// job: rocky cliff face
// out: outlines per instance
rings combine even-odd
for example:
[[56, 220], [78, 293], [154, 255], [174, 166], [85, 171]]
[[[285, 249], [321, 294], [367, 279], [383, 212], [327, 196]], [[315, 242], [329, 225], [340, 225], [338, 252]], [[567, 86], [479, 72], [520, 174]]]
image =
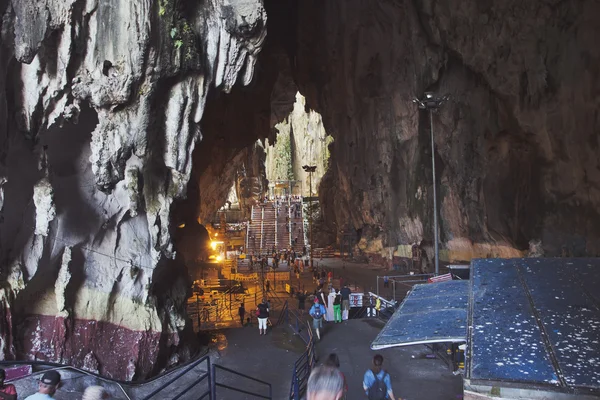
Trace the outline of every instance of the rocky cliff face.
[[[171, 236], [171, 207], [174, 200], [185, 196], [196, 153], [204, 136], [200, 124], [210, 91], [231, 91], [235, 83], [249, 84], [266, 34], [266, 13], [261, 1], [214, 0], [199, 2], [168, 0], [43, 0], [0, 1], [2, 37], [0, 46], [0, 178], [3, 220], [0, 226], [0, 252], [2, 271], [0, 356], [6, 359], [22, 357], [70, 363], [123, 379], [142, 378], [191, 353], [181, 340], [185, 334], [184, 304], [188, 285], [184, 268], [175, 262]], [[237, 156], [223, 150], [213, 165], [213, 175], [221, 174], [220, 165]]]
[[[185, 266], [176, 254], [196, 245], [194, 240], [174, 242], [174, 227], [183, 222], [205, 239], [206, 232], [201, 225], [223, 204], [234, 180], [245, 208], [265, 187], [264, 148], [256, 140], [275, 137], [275, 125], [289, 116], [298, 90], [307, 98], [307, 107], [321, 114], [324, 128], [335, 140], [331, 147], [330, 167], [320, 184], [323, 217], [331, 232], [356, 232], [365, 251], [387, 257], [406, 256], [411, 243], [416, 241], [431, 249], [432, 189], [428, 116], [410, 101], [427, 90], [453, 96], [434, 118], [443, 258], [464, 260], [476, 256], [519, 256], [531, 246], [537, 254], [597, 255], [600, 250], [599, 84], [598, 80], [600, 7], [595, 1], [522, 1], [306, 0], [240, 0], [0, 0], [0, 261], [2, 267], [0, 305], [0, 358], [35, 358], [69, 363], [119, 378], [140, 379], [190, 355], [194, 350], [183, 313], [188, 284]], [[265, 42], [268, 12], [270, 33]]]
[[600, 251], [600, 173], [598, 156], [600, 119], [597, 111], [600, 91], [598, 63], [600, 51], [593, 38], [599, 35], [600, 10], [598, 2], [545, 0], [536, 2], [462, 0], [458, 3], [445, 1], [299, 1], [296, 71], [300, 90], [307, 98], [308, 105], [322, 114], [326, 130], [336, 139], [332, 152], [332, 167], [319, 189], [329, 221], [340, 229], [358, 231], [366, 251], [386, 255], [408, 256], [409, 243], [420, 242], [430, 249], [432, 235], [432, 187], [428, 115], [417, 109], [410, 99], [427, 91], [451, 95], [451, 100], [434, 117], [438, 189], [441, 218], [442, 259], [465, 260], [475, 256], [511, 256], [521, 254], [540, 241], [545, 255], [598, 255]]
[[275, 125], [277, 134], [275, 143], [267, 146], [265, 165], [267, 179], [271, 182], [278, 180], [289, 180], [300, 181], [301, 191], [304, 196], [309, 196], [309, 175], [302, 169], [302, 165], [313, 165], [318, 166], [312, 178], [313, 194], [317, 193], [318, 186], [328, 167], [330, 154], [329, 147], [333, 140], [326, 132], [322, 120], [321, 115], [313, 110], [307, 110], [305, 98], [298, 92], [295, 97], [295, 101], [291, 113], [284, 119]]

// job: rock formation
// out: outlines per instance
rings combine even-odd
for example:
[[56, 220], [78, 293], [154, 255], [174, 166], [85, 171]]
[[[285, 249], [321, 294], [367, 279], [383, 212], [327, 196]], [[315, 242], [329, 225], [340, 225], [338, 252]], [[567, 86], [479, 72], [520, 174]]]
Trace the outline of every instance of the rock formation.
[[[175, 353], [188, 358], [193, 350], [180, 341], [186, 333], [184, 307], [189, 284], [175, 259], [171, 236], [171, 207], [174, 200], [185, 197], [192, 170], [193, 153], [204, 136], [200, 124], [210, 90], [230, 92], [237, 81], [247, 86], [252, 80], [254, 67], [266, 35], [266, 13], [261, 1], [212, 0], [201, 2], [170, 0], [16, 0], [0, 2], [2, 39], [0, 45], [0, 174], [3, 221], [0, 227], [0, 249], [3, 277], [0, 349], [4, 359], [16, 357], [56, 361], [82, 366], [90, 365], [109, 377], [140, 379], [164, 368]], [[163, 279], [167, 269], [173, 278]]]
[[288, 180], [300, 181], [301, 191], [304, 196], [309, 196], [309, 174], [302, 169], [303, 165], [316, 165], [317, 168], [312, 178], [313, 194], [317, 193], [318, 186], [329, 165], [329, 146], [333, 140], [324, 129], [321, 116], [313, 110], [306, 110], [305, 98], [298, 92], [296, 94], [292, 112], [284, 119], [275, 125], [277, 132], [277, 138], [274, 144], [268, 142], [265, 164], [267, 179], [271, 182], [278, 180]]
[[319, 186], [322, 214], [331, 232], [355, 232], [364, 251], [387, 258], [407, 256], [412, 243], [420, 242], [431, 256], [432, 189], [429, 118], [410, 101], [427, 90], [452, 96], [434, 118], [442, 255], [445, 260], [463, 260], [478, 256], [545, 255], [596, 255], [600, 252], [599, 83], [598, 79], [600, 8], [597, 1], [523, 1], [301, 0], [223, 0], [0, 0], [0, 258], [2, 267], [0, 305], [0, 357], [52, 360], [82, 366], [112, 377], [140, 379], [194, 354], [184, 310], [189, 277], [176, 249], [189, 245], [174, 240], [174, 227], [190, 221], [206, 237], [202, 224], [224, 203], [235, 180], [240, 201], [247, 210], [253, 196], [266, 189], [263, 139], [275, 140], [275, 125], [289, 116], [298, 90], [306, 97], [307, 107], [321, 114], [324, 129], [333, 137], [329, 167]]
[[600, 89], [597, 64], [600, 54], [594, 38], [599, 36], [600, 8], [599, 2], [546, 0], [537, 2], [464, 0], [458, 1], [329, 1], [306, 0], [298, 3], [295, 69], [298, 85], [309, 106], [322, 114], [325, 128], [334, 138], [331, 168], [321, 184], [323, 208], [332, 224], [358, 232], [365, 250], [384, 255], [408, 256], [411, 242], [421, 242], [429, 251], [432, 240], [431, 154], [428, 114], [417, 110], [411, 99], [428, 91], [451, 95], [451, 99], [434, 117], [438, 190], [441, 220], [442, 259], [463, 261], [475, 256], [515, 256], [527, 251], [530, 241], [541, 241], [545, 256], [566, 254], [595, 256], [600, 254], [600, 173], [598, 157], [600, 121], [597, 114]]

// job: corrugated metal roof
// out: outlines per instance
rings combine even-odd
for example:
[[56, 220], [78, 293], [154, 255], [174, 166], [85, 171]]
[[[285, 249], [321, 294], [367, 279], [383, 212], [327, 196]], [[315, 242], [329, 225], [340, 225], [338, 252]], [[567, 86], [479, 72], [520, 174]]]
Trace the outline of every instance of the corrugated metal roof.
[[600, 307], [598, 301], [600, 282], [600, 259], [481, 259], [472, 261], [469, 325], [473, 327], [469, 336], [467, 376], [472, 379], [517, 382], [531, 384], [543, 384], [569, 389], [600, 389]]
[[466, 342], [467, 303], [468, 299], [469, 282], [456, 280], [431, 284], [415, 285], [412, 290], [372, 343], [371, 348], [375, 350], [390, 347], [443, 342]]

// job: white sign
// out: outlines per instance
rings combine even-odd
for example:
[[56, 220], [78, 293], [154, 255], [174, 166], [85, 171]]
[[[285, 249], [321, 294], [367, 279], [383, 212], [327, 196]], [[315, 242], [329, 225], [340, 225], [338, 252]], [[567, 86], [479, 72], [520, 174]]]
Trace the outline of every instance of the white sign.
[[362, 307], [363, 305], [363, 293], [351, 293], [350, 296], [350, 307], [354, 308], [355, 307]]

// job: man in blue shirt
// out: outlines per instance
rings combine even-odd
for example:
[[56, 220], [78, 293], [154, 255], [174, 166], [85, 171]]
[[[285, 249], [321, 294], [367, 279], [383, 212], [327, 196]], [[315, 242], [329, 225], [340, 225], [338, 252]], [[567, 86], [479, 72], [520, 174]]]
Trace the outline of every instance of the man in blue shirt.
[[54, 395], [60, 384], [61, 378], [60, 374], [56, 370], [52, 370], [45, 372], [39, 383], [39, 388], [38, 392], [26, 398], [26, 400], [45, 400], [54, 399], [53, 395]]
[[376, 354], [373, 359], [373, 368], [366, 371], [363, 380], [363, 388], [369, 400], [382, 400], [389, 399], [394, 400], [395, 398], [392, 389], [390, 377], [389, 373], [382, 368], [383, 360], [383, 356]]
[[314, 304], [309, 311], [309, 315], [313, 318], [313, 328], [316, 332], [318, 338], [320, 341], [320, 330], [323, 326], [322, 322], [325, 317], [326, 313], [326, 309], [323, 305], [319, 303], [318, 297], [314, 297]]

